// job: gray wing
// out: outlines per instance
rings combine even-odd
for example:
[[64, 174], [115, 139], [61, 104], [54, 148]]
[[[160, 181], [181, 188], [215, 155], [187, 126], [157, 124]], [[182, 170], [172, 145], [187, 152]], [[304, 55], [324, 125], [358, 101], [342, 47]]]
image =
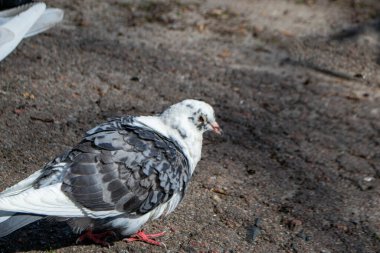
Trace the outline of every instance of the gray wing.
[[63, 179], [62, 189], [74, 202], [93, 211], [117, 210], [134, 215], [142, 215], [152, 210], [159, 205], [166, 202], [176, 193], [184, 194], [186, 187], [191, 175], [187, 159], [175, 142], [151, 130], [133, 126], [133, 117], [115, 119], [101, 125], [89, 131], [81, 143], [76, 146], [66, 157], [71, 161]]

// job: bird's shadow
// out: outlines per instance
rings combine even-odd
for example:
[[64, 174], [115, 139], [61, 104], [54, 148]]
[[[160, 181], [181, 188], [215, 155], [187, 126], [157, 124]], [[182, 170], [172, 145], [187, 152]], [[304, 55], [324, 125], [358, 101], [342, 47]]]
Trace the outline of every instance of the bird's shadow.
[[55, 222], [47, 220], [42, 220], [24, 227], [7, 236], [0, 239], [0, 253], [6, 253], [21, 252], [33, 250], [42, 251], [48, 251], [72, 245], [74, 245], [78, 236], [72, 232], [70, 228], [66, 223], [62, 222]]

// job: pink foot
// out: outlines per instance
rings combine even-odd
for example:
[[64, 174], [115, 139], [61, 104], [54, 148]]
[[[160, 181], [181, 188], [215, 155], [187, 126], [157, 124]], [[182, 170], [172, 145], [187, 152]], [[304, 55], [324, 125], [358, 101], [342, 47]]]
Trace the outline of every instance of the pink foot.
[[164, 232], [162, 232], [154, 234], [145, 234], [142, 229], [135, 234], [128, 238], [123, 239], [123, 241], [130, 242], [137, 241], [141, 241], [154, 245], [160, 246], [164, 243], [161, 243], [152, 238], [154, 238], [162, 236], [166, 233]]
[[116, 234], [112, 231], [108, 231], [101, 233], [94, 234], [91, 229], [87, 229], [84, 234], [81, 235], [76, 241], [76, 243], [79, 243], [87, 239], [97, 244], [99, 244], [103, 246], [109, 247], [110, 245], [109, 243], [104, 240], [109, 236], [116, 236]]

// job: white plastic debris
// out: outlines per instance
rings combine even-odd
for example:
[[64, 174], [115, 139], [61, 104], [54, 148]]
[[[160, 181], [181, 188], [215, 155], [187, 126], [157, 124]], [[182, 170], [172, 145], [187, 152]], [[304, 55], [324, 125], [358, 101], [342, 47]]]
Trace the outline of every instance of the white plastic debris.
[[369, 182], [373, 181], [375, 178], [371, 176], [366, 176], [368, 177], [364, 177], [364, 181]]
[[50, 28], [61, 21], [62, 21], [64, 12], [61, 9], [47, 8], [45, 3], [40, 2], [38, 3], [27, 4], [10, 9], [0, 11], [0, 61], [10, 54], [17, 46], [21, 41], [24, 38], [36, 35]]

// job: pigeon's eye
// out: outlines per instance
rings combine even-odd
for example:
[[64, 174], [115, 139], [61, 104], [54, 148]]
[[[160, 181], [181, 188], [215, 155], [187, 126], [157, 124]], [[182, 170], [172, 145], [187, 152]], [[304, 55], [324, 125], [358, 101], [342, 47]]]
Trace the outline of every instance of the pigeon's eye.
[[201, 115], [200, 117], [199, 115], [198, 121], [199, 123], [204, 124], [205, 122], [205, 118]]

